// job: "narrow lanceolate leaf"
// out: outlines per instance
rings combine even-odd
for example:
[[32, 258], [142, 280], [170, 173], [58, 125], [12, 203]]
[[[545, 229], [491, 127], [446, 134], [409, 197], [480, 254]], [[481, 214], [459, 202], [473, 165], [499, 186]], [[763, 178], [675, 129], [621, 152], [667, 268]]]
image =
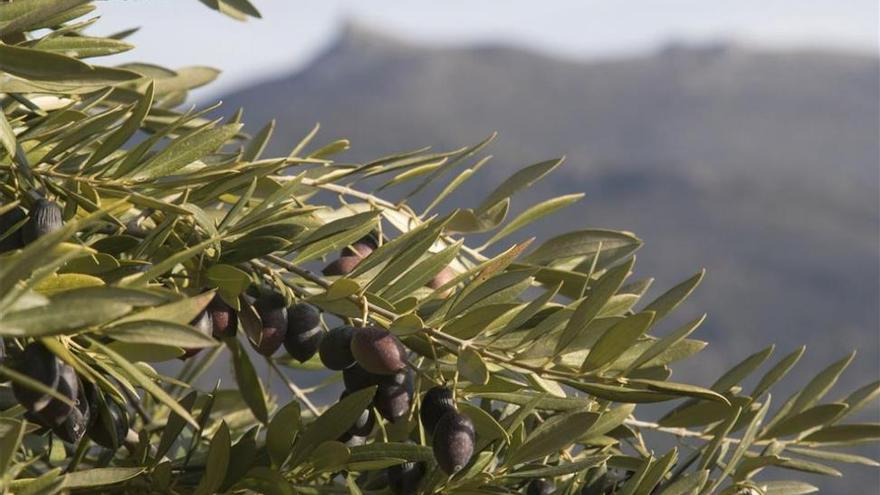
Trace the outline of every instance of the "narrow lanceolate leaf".
[[94, 340], [89, 338], [90, 344], [108, 357], [115, 363], [135, 382], [160, 402], [164, 404], [194, 427], [199, 426], [186, 409], [184, 408], [162, 388], [149, 378], [136, 366], [108, 347]]
[[489, 379], [489, 373], [485, 363], [482, 358], [477, 352], [470, 348], [466, 348], [459, 354], [457, 366], [459, 373], [463, 378], [473, 383], [482, 385], [488, 383]]
[[602, 335], [591, 349], [582, 366], [582, 370], [587, 371], [595, 370], [611, 363], [619, 357], [637, 341], [647, 330], [652, 324], [655, 314], [651, 312], [643, 312], [626, 318], [610, 328]]
[[715, 481], [710, 492], [721, 485], [725, 478], [733, 473], [735, 468], [744, 457], [757, 437], [759, 431], [763, 421], [769, 409], [771, 401], [769, 397], [754, 416], [733, 453], [727, 462], [719, 477]]
[[87, 165], [91, 165], [100, 161], [118, 149], [130, 139], [140, 127], [149, 111], [153, 102], [154, 90], [154, 83], [150, 82], [142, 94], [139, 94], [131, 115], [128, 119], [105, 140], [101, 144], [88, 160]]
[[134, 181], [145, 181], [173, 174], [187, 165], [215, 151], [239, 132], [242, 124], [229, 124], [214, 128], [205, 127], [178, 138], [173, 141], [164, 149], [137, 167], [127, 179]]
[[247, 404], [254, 415], [258, 420], [264, 424], [268, 422], [268, 413], [263, 385], [247, 353], [236, 339], [230, 339], [227, 343], [233, 358], [233, 367], [236, 381], [243, 400]]
[[248, 144], [245, 149], [242, 156], [242, 160], [247, 161], [254, 161], [258, 160], [267, 145], [275, 126], [275, 120], [273, 119], [262, 128], [257, 134]]
[[793, 405], [789, 414], [796, 414], [817, 403], [831, 388], [836, 382], [839, 377], [852, 361], [855, 355], [855, 350], [845, 357], [838, 361], [830, 365], [815, 376], [803, 389], [798, 395]]
[[72, 301], [65, 304], [50, 304], [4, 314], [0, 320], [0, 335], [23, 337], [40, 337], [60, 334], [108, 322], [129, 312], [133, 306], [119, 302], [106, 302], [100, 305], [92, 305], [76, 304]]
[[486, 242], [481, 248], [485, 248], [493, 244], [499, 240], [552, 213], [563, 208], [567, 207], [583, 198], [585, 194], [571, 194], [553, 198], [532, 206], [509, 222]]
[[84, 58], [110, 55], [131, 50], [134, 46], [126, 42], [109, 38], [81, 36], [63, 36], [57, 37], [43, 38], [33, 46], [44, 51], [62, 54], [75, 57], [80, 59]]
[[758, 487], [762, 490], [765, 495], [803, 495], [817, 492], [820, 490], [815, 486], [805, 482], [795, 481], [768, 481], [766, 482], [759, 482]]
[[772, 345], [763, 350], [751, 355], [736, 365], [728, 371], [713, 384], [710, 388], [715, 391], [721, 393], [727, 392], [732, 387], [738, 384], [769, 358], [776, 346]]
[[117, 484], [135, 478], [146, 470], [142, 467], [108, 467], [100, 468], [88, 469], [65, 474], [63, 488], [70, 490], [87, 488], [92, 489], [97, 487]]
[[206, 461], [204, 473], [194, 493], [198, 495], [210, 495], [216, 493], [223, 482], [230, 461], [235, 461], [230, 459], [230, 454], [231, 444], [230, 433], [225, 421], [221, 421], [220, 426], [215, 433], [211, 440]]
[[656, 313], [655, 320], [658, 321], [662, 319], [686, 299], [700, 283], [705, 274], [705, 268], [698, 273], [690, 278], [673, 287], [661, 295], [647, 306], [643, 311], [652, 311]]
[[541, 265], [555, 264], [568, 259], [594, 256], [601, 249], [599, 263], [611, 259], [620, 259], [621, 256], [633, 253], [641, 246], [642, 241], [630, 233], [605, 230], [581, 230], [560, 235], [548, 240], [524, 258], [523, 262]]
[[[169, 450], [185, 427], [187, 423], [184, 418], [172, 412], [169, 416], [161, 435], [159, 444], [155, 453], [154, 462], [158, 463]], [[188, 394], [178, 402], [186, 411], [191, 411], [196, 401], [198, 394], [194, 391]]]
[[213, 347], [219, 345], [220, 342], [188, 325], [156, 320], [139, 320], [112, 326], [102, 332], [117, 341], [139, 344], [161, 343], [163, 345], [185, 348], [194, 348]]
[[558, 451], [570, 445], [596, 421], [598, 415], [594, 413], [582, 412], [577, 412], [563, 416], [552, 418], [536, 429], [519, 448], [510, 452], [506, 464], [511, 466], [537, 459]]
[[90, 10], [81, 11], [77, 9], [90, 0], [30, 0], [26, 1], [7, 2], [0, 5], [0, 36], [17, 33], [24, 31], [58, 24], [57, 18], [66, 19], [65, 14], [71, 12], [82, 14]]
[[266, 438], [266, 448], [273, 464], [279, 467], [283, 465], [290, 453], [293, 442], [300, 428], [300, 407], [298, 402], [294, 400], [290, 402], [277, 412], [269, 423]]
[[594, 455], [573, 462], [565, 463], [561, 463], [557, 465], [534, 469], [528, 469], [511, 473], [505, 477], [512, 478], [546, 478], [564, 475], [582, 471], [589, 468], [597, 466], [605, 462], [611, 455]]
[[0, 473], [5, 473], [8, 467], [19, 447], [23, 438], [26, 426], [26, 422], [8, 418], [2, 418], [0, 421]]
[[782, 359], [764, 375], [756, 386], [751, 395], [752, 397], [757, 398], [764, 394], [768, 390], [776, 383], [787, 375], [792, 368], [802, 356], [806, 348], [804, 345], [797, 349]]
[[763, 438], [775, 438], [794, 435], [827, 423], [839, 416], [848, 406], [842, 403], [831, 403], [814, 406], [792, 416], [779, 422], [762, 435]]
[[376, 387], [372, 386], [350, 394], [329, 408], [314, 421], [304, 428], [303, 432], [295, 444], [291, 461], [295, 465], [307, 456], [322, 442], [336, 439], [348, 430], [371, 402], [375, 393]]
[[538, 181], [549, 173], [563, 162], [565, 158], [558, 158], [531, 165], [520, 170], [507, 179], [488, 195], [476, 210], [484, 212], [495, 206], [495, 205], [519, 191], [532, 185]]
[[598, 280], [587, 298], [579, 304], [560, 337], [555, 350], [557, 354], [566, 348], [577, 338], [578, 334], [584, 330], [600, 312], [609, 300], [619, 289], [630, 272], [635, 261], [633, 256], [629, 261], [611, 269]]
[[104, 67], [92, 66], [71, 57], [30, 48], [0, 44], [0, 70], [23, 79], [30, 80], [74, 84], [107, 86], [140, 78], [139, 74], [127, 70]]
[[843, 444], [867, 442], [875, 441], [880, 439], [880, 424], [876, 423], [860, 423], [856, 424], [844, 424], [827, 426], [810, 434], [803, 438], [803, 442], [809, 442], [833, 444]]
[[672, 347], [686, 338], [702, 324], [706, 317], [704, 313], [702, 316], [685, 324], [662, 338], [656, 341], [648, 348], [628, 367], [627, 372], [634, 370], [649, 362], [662, 354], [668, 349]]
[[4, 112], [0, 111], [0, 143], [9, 155], [10, 157], [14, 157], [16, 153], [16, 137], [6, 117]]

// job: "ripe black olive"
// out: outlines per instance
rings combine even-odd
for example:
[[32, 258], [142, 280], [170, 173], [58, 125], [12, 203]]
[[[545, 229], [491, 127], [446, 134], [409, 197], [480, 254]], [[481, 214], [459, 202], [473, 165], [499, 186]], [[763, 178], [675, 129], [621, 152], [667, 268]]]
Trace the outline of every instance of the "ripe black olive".
[[55, 202], [41, 197], [31, 210], [28, 222], [23, 226], [22, 233], [22, 239], [25, 244], [28, 244], [43, 236], [59, 229], [63, 226], [62, 213], [62, 208]]
[[376, 238], [374, 234], [368, 234], [354, 243], [349, 247], [345, 247], [341, 252], [341, 257], [347, 257], [352, 256], [364, 258], [370, 255], [378, 246]]
[[[39, 420], [46, 426], [52, 427], [63, 423], [76, 407], [59, 399], [53, 397], [43, 408], [34, 411]], [[79, 380], [74, 369], [66, 363], [59, 362], [59, 380], [54, 390], [74, 403], [75, 403], [80, 393], [79, 386]]]
[[222, 299], [219, 295], [215, 295], [207, 307], [207, 311], [210, 315], [212, 323], [212, 334], [214, 338], [219, 339], [235, 336], [238, 326], [237, 312]]
[[271, 356], [279, 349], [283, 342], [287, 331], [288, 326], [286, 302], [281, 294], [275, 293], [271, 293], [256, 299], [253, 306], [260, 317], [262, 322], [262, 330], [260, 344], [253, 346], [259, 353], [265, 356]]
[[24, 246], [22, 235], [22, 231], [23, 225], [18, 227], [14, 232], [10, 230], [26, 218], [26, 213], [21, 207], [16, 207], [0, 215], [0, 243], [0, 254], [10, 251], [18, 249]]
[[396, 495], [409, 495], [417, 492], [419, 485], [424, 474], [424, 464], [420, 462], [409, 462], [392, 466], [387, 469], [387, 475], [391, 492]]
[[351, 272], [360, 262], [362, 258], [355, 256], [343, 256], [330, 263], [322, 269], [322, 273], [326, 276], [344, 276]]
[[82, 438], [91, 422], [92, 418], [91, 409], [92, 400], [90, 400], [90, 395], [89, 388], [94, 393], [94, 387], [88, 382], [80, 381], [78, 386], [79, 388], [79, 393], [76, 399], [76, 406], [63, 422], [53, 427], [53, 432], [64, 441], [70, 443], [76, 443]]
[[127, 412], [124, 407], [113, 400], [107, 399], [104, 403], [104, 407], [98, 406], [94, 411], [96, 417], [87, 431], [88, 436], [97, 444], [109, 449], [116, 450], [121, 446], [125, 439], [130, 426]]
[[351, 342], [354, 329], [349, 326], [340, 326], [332, 329], [324, 336], [319, 346], [319, 356], [322, 363], [329, 369], [339, 371], [347, 368], [353, 365], [355, 361], [351, 351]]
[[462, 469], [469, 463], [474, 451], [475, 433], [474, 426], [470, 418], [456, 411], [450, 411], [441, 417], [434, 429], [433, 440], [433, 449], [434, 455], [441, 469], [450, 476]]
[[[32, 342], [26, 346], [24, 350], [17, 360], [16, 371], [29, 377], [52, 389], [57, 388], [60, 376], [60, 362], [55, 355], [48, 350], [42, 343]], [[38, 411], [46, 407], [48, 403], [52, 400], [51, 396], [27, 387], [13, 381], [12, 389], [15, 396], [21, 405], [30, 411]]]
[[[202, 310], [189, 324], [201, 333], [207, 335], [212, 335], [213, 331], [212, 320], [210, 313], [206, 310]], [[179, 359], [185, 360], [199, 353], [203, 348], [188, 348], [184, 350], [184, 353]]]
[[397, 337], [386, 330], [376, 327], [365, 327], [355, 329], [351, 343], [352, 354], [359, 365], [369, 372], [374, 374], [387, 375], [393, 374], [406, 367], [406, 354], [405, 349]]
[[[432, 278], [426, 285], [430, 288], [436, 290], [443, 286], [452, 280], [457, 276], [456, 272], [448, 266], [445, 267]], [[438, 295], [443, 298], [449, 297], [454, 291], [454, 287], [450, 287]]]
[[427, 391], [421, 401], [419, 414], [421, 422], [428, 435], [432, 435], [437, 423], [443, 415], [450, 411], [455, 411], [455, 404], [452, 390], [445, 387], [438, 386], [432, 388]]
[[530, 482], [528, 486], [526, 491], [526, 495], [550, 495], [555, 490], [555, 485], [551, 482], [547, 480], [541, 479], [535, 479]]
[[320, 314], [318, 309], [310, 304], [300, 303], [289, 307], [287, 311], [288, 326], [284, 341], [285, 349], [293, 358], [302, 363], [312, 358], [318, 350], [324, 335], [320, 322]]
[[376, 408], [382, 417], [391, 422], [395, 422], [406, 416], [410, 409], [412, 396], [412, 376], [405, 370], [394, 375], [383, 377], [379, 380], [377, 390], [373, 401]]
[[342, 371], [343, 382], [347, 391], [352, 392], [360, 390], [377, 384], [380, 377], [377, 375], [371, 374], [358, 365], [356, 364], [347, 368]]

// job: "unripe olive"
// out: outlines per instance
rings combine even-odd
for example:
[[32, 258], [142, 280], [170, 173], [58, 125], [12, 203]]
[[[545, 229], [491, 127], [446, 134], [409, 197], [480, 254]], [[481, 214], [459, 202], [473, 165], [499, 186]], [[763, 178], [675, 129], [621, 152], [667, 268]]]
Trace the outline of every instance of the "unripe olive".
[[10, 230], [27, 217], [23, 208], [17, 207], [0, 215], [0, 238], [0, 254], [10, 251], [18, 249], [24, 246], [22, 235], [22, 226], [19, 226], [14, 232]]
[[447, 474], [451, 476], [465, 467], [469, 462], [474, 452], [475, 432], [473, 423], [468, 417], [456, 411], [450, 411], [441, 417], [435, 427], [433, 437], [433, 452], [440, 468]]
[[409, 462], [392, 466], [387, 469], [387, 475], [391, 492], [396, 495], [408, 495], [416, 493], [424, 473], [424, 464], [420, 462]]
[[256, 299], [253, 306], [260, 317], [262, 322], [262, 330], [260, 343], [254, 347], [257, 352], [265, 356], [270, 356], [276, 352], [283, 343], [288, 327], [286, 303], [283, 296], [277, 293], [271, 293]]
[[345, 369], [341, 371], [345, 388], [349, 392], [354, 392], [377, 384], [380, 377], [370, 373], [357, 364]]
[[554, 492], [555, 486], [552, 482], [544, 479], [536, 479], [531, 481], [527, 487], [526, 495], [549, 495]]
[[[439, 272], [428, 282], [427, 286], [432, 289], [436, 290], [443, 286], [455, 278], [457, 274], [450, 266], [445, 267]], [[449, 297], [454, 291], [454, 287], [451, 287], [439, 294], [443, 298]]]
[[323, 330], [320, 323], [320, 314], [317, 308], [309, 304], [301, 303], [290, 306], [287, 311], [288, 326], [284, 341], [285, 348], [292, 357], [301, 363], [307, 361], [313, 357], [317, 351], [324, 336]]
[[210, 315], [212, 324], [212, 334], [214, 338], [221, 339], [235, 336], [238, 328], [237, 312], [218, 295], [215, 295], [207, 307], [207, 310]]
[[[26, 346], [24, 350], [17, 360], [17, 364], [13, 369], [31, 378], [52, 389], [57, 388], [59, 381], [60, 362], [55, 355], [48, 350], [42, 343], [32, 342]], [[30, 411], [38, 411], [46, 407], [48, 403], [52, 400], [51, 396], [27, 387], [14, 381], [12, 387], [13, 393], [20, 404]]]
[[124, 441], [130, 427], [128, 415], [124, 407], [116, 402], [108, 399], [105, 403], [105, 408], [98, 407], [94, 409], [95, 419], [87, 431], [88, 436], [97, 444], [106, 448], [114, 450], [118, 449]]
[[396, 422], [407, 415], [411, 407], [412, 391], [412, 378], [408, 371], [404, 370], [394, 375], [388, 376], [384, 376], [379, 380], [377, 389], [373, 401], [374, 405], [382, 417], [391, 422]]
[[41, 197], [31, 210], [29, 216], [28, 222], [23, 226], [22, 233], [22, 239], [25, 244], [28, 244], [43, 236], [59, 229], [63, 226], [62, 209], [56, 202]]
[[443, 415], [456, 409], [452, 389], [440, 386], [431, 388], [427, 391], [421, 401], [419, 414], [421, 422], [428, 435], [432, 435], [437, 423]]
[[[213, 331], [213, 325], [211, 315], [207, 310], [204, 310], [198, 314], [189, 324], [201, 333], [205, 335], [212, 335]], [[184, 360], [194, 356], [200, 352], [203, 348], [186, 348], [180, 359]]]
[[[36, 415], [44, 425], [51, 427], [62, 424], [75, 408], [75, 406], [54, 397], [43, 408], [34, 411]], [[74, 369], [64, 362], [59, 362], [59, 380], [54, 390], [75, 404], [79, 394], [79, 380]]]
[[402, 369], [406, 366], [406, 354], [405, 349], [397, 337], [386, 330], [376, 327], [365, 327], [355, 329], [351, 343], [352, 354], [360, 366], [370, 373], [385, 375], [393, 374]]
[[322, 363], [329, 369], [339, 371], [347, 368], [353, 365], [355, 361], [351, 351], [351, 342], [354, 328], [347, 326], [340, 326], [332, 329], [324, 336], [319, 346], [319, 356]]
[[362, 258], [355, 256], [343, 256], [330, 263], [322, 269], [322, 273], [326, 276], [344, 276], [351, 272], [360, 262]]

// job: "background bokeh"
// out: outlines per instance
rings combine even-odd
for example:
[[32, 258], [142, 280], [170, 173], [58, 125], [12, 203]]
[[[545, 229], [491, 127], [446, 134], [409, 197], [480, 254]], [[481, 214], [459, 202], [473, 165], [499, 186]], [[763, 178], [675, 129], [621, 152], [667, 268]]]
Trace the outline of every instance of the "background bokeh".
[[[117, 62], [141, 60], [168, 66], [209, 65], [224, 71], [217, 82], [195, 93], [195, 104], [223, 100], [226, 115], [241, 107], [252, 132], [272, 118], [278, 122], [269, 153], [284, 154], [318, 121], [325, 142], [342, 136], [353, 140], [345, 159], [364, 160], [429, 144], [443, 150], [474, 143], [497, 129], [493, 162], [452, 199], [455, 206], [471, 206], [514, 169], [545, 159], [566, 154], [564, 168], [526, 193], [510, 214], [541, 198], [586, 190], [585, 201], [520, 236], [547, 235], [584, 226], [632, 230], [647, 242], [639, 257], [637, 276], [656, 276], [654, 295], [706, 266], [708, 278], [668, 328], [706, 311], [710, 316], [698, 335], [712, 344], [701, 356], [676, 371], [676, 375], [705, 385], [750, 353], [775, 342], [779, 357], [803, 342], [809, 346], [801, 369], [819, 369], [856, 348], [859, 356], [841, 381], [846, 392], [880, 376], [880, 130], [877, 1], [800, 0], [709, 2], [699, 0], [549, 1], [255, 1], [265, 19], [240, 23], [207, 11], [199, 2], [174, 0], [109, 0], [99, 5], [102, 34], [143, 25], [131, 38], [139, 49], [115, 57]], [[848, 469], [846, 483], [821, 483], [832, 493], [854, 493], [880, 485], [877, 469]], [[811, 378], [803, 373], [785, 380], [786, 391], [796, 390]], [[865, 420], [880, 421], [877, 407], [864, 413]]]

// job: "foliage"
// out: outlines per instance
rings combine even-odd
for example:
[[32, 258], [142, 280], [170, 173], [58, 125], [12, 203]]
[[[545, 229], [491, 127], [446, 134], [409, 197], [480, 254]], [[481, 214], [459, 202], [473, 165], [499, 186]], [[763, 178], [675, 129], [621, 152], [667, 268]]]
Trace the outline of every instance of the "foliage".
[[[836, 449], [879, 439], [880, 424], [852, 422], [852, 415], [878, 397], [878, 381], [833, 401], [825, 400], [852, 355], [821, 371], [771, 412], [771, 388], [796, 366], [802, 347], [760, 372], [775, 350], [771, 347], [748, 357], [707, 388], [671, 381], [670, 365], [698, 353], [706, 343], [689, 338], [704, 320], [702, 316], [668, 332], [660, 324], [700, 283], [702, 271], [644, 304], [651, 279], [629, 280], [641, 241], [631, 233], [592, 229], [569, 232], [544, 241], [515, 244], [493, 256], [488, 249], [529, 224], [580, 199], [574, 196], [552, 198], [507, 221], [511, 198], [561, 165], [556, 159], [526, 167], [499, 184], [477, 207], [431, 213], [487, 160], [480, 155], [493, 138], [448, 153], [421, 149], [356, 164], [331, 158], [349, 146], [346, 140], [314, 145], [317, 128], [281, 158], [261, 157], [273, 129], [272, 122], [251, 138], [242, 132], [241, 112], [226, 120], [205, 117], [213, 108], [178, 110], [190, 90], [212, 81], [217, 72], [200, 66], [173, 70], [143, 63], [106, 67], [81, 61], [130, 49], [123, 33], [106, 37], [84, 36], [94, 5], [82, 0], [29, 0], [0, 4], [0, 138], [0, 213], [5, 217], [0, 243], [21, 238], [31, 242], [0, 255], [0, 332], [6, 352], [0, 371], [8, 381], [0, 387], [0, 489], [19, 494], [85, 490], [133, 492], [387, 493], [390, 476], [395, 493], [413, 493], [393, 482], [404, 473], [417, 473], [420, 493], [520, 493], [537, 480], [551, 480], [561, 494], [809, 493], [815, 488], [796, 479], [798, 472], [840, 475], [829, 463], [877, 464], [874, 460]], [[303, 363], [287, 357], [259, 356], [247, 348], [263, 349], [269, 318], [258, 302], [267, 292], [281, 294], [284, 305], [307, 302], [322, 309], [322, 325], [388, 328], [405, 345], [412, 388], [399, 384], [408, 400], [400, 417], [376, 423], [363, 443], [351, 442], [350, 427], [378, 402], [382, 384], [360, 388], [333, 405], [315, 405], [309, 396], [339, 379], [341, 372], [316, 388], [302, 389], [290, 377], [292, 370], [323, 368], [318, 354]], [[11, 395], [15, 387], [71, 408], [57, 378], [46, 386], [23, 359], [35, 341], [72, 369], [83, 390], [94, 387], [93, 417], [105, 418], [121, 403], [132, 429], [104, 440], [92, 431], [71, 443]], [[436, 439], [419, 419], [424, 392], [442, 383], [451, 388], [460, 414], [458, 435], [476, 440], [468, 465], [450, 477], [435, 466]], [[237, 311], [242, 333], [212, 337], [199, 329], [199, 317], [218, 300]], [[310, 266], [345, 248], [349, 259], [369, 235], [375, 243], [343, 276], [320, 276]], [[232, 362], [237, 387], [199, 390], [190, 385], [218, 364], [220, 355]], [[264, 359], [291, 390], [292, 398], [269, 394], [254, 359]], [[246, 0], [204, 2], [234, 17], [259, 15]], [[636, 419], [637, 404], [676, 401], [657, 422]], [[32, 225], [47, 198], [61, 205], [62, 224]], [[191, 355], [175, 378], [158, 373], [153, 364]], [[375, 182], [405, 198], [395, 203], [366, 191]], [[655, 432], [676, 437], [680, 445], [660, 455]], [[793, 481], [761, 481], [760, 472], [771, 469], [789, 471]], [[418, 213], [411, 199], [428, 195], [430, 206]], [[751, 376], [761, 376], [752, 388], [742, 385]]]

